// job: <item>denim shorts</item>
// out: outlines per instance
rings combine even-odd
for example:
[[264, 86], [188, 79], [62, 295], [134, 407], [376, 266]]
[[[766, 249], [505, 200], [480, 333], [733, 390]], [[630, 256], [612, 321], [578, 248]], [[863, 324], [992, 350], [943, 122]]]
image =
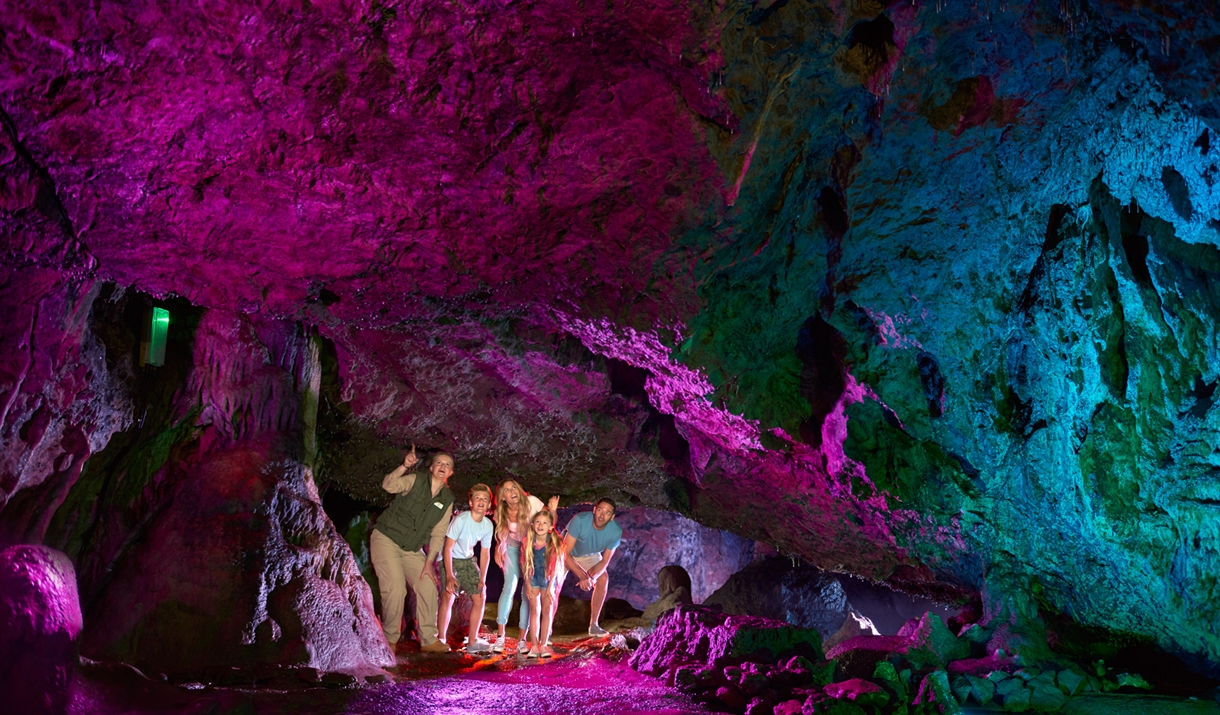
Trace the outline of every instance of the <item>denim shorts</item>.
[[529, 585], [534, 588], [541, 589], [545, 589], [549, 588], [551, 580], [546, 578], [545, 571], [535, 571], [531, 576], [529, 580]]

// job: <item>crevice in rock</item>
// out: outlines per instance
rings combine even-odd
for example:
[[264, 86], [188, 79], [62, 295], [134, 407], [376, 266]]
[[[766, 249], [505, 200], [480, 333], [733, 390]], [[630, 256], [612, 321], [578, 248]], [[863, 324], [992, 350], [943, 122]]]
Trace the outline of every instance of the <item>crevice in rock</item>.
[[32, 154], [19, 137], [15, 124], [5, 109], [0, 106], [0, 122], [15, 152], [27, 166], [28, 170], [38, 178], [38, 186], [34, 202], [35, 209], [48, 219], [59, 225], [67, 242], [67, 249], [63, 258], [64, 268], [92, 268], [93, 260], [84, 244], [79, 238], [77, 232], [60, 199], [53, 179], [45, 167], [34, 159]]
[[800, 391], [811, 407], [812, 414], [800, 423], [800, 433], [802, 440], [814, 447], [820, 446], [822, 442], [821, 428], [826, 416], [834, 409], [846, 386], [846, 367], [844, 362], [847, 350], [846, 343], [841, 333], [817, 314], [806, 320], [798, 334], [796, 352], [802, 364], [800, 379]]
[[788, 4], [789, 0], [776, 0], [773, 3], [754, 9], [748, 16], [747, 20], [750, 25], [760, 25]]
[[1205, 383], [1201, 376], [1197, 376], [1193, 387], [1186, 397], [1194, 401], [1194, 405], [1179, 414], [1183, 417], [1188, 415], [1200, 419], [1204, 419], [1214, 403], [1214, 395], [1218, 381], [1214, 380], [1209, 383]]
[[1070, 207], [1065, 204], [1056, 203], [1051, 206], [1042, 248], [1028, 277], [1025, 288], [1018, 302], [1019, 311], [1027, 312], [1041, 300], [1040, 286], [1046, 275], [1048, 268], [1048, 264], [1052, 259], [1052, 253], [1056, 250], [1063, 240], [1061, 234], [1064, 220], [1070, 211]]
[[1135, 281], [1142, 286], [1148, 288], [1154, 288], [1147, 262], [1149, 250], [1148, 238], [1140, 231], [1143, 215], [1135, 201], [1121, 210], [1121, 243], [1128, 266]]
[[917, 363], [921, 383], [927, 402], [930, 415], [934, 418], [942, 416], [944, 411], [944, 379], [939, 369], [939, 365], [934, 356], [925, 350], [920, 349], [917, 355]]
[[1193, 216], [1194, 211], [1191, 199], [1189, 186], [1184, 177], [1172, 166], [1167, 166], [1162, 168], [1161, 179], [1162, 186], [1165, 190], [1176, 213], [1183, 219], [1189, 221]]

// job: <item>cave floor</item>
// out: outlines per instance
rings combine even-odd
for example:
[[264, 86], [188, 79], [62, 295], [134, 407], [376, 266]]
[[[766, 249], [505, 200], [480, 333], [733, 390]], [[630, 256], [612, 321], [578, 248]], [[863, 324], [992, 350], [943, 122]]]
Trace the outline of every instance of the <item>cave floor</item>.
[[71, 709], [74, 715], [216, 715], [231, 713], [246, 715], [319, 715], [335, 713], [370, 715], [417, 713], [531, 713], [569, 713], [576, 715], [644, 714], [677, 715], [712, 712], [687, 696], [653, 678], [639, 674], [630, 668], [624, 654], [610, 647], [609, 638], [569, 637], [556, 636], [553, 640], [555, 658], [540, 660], [500, 654], [477, 657], [458, 652], [441, 655], [423, 655], [414, 647], [400, 648], [390, 682], [359, 687], [333, 688], [318, 687], [288, 690], [171, 685], [132, 677], [132, 672], [111, 668], [77, 679]]
[[[609, 637], [557, 636], [553, 640], [555, 657], [544, 661], [515, 656], [516, 639], [510, 637], [510, 654], [469, 655], [458, 651], [442, 655], [422, 655], [414, 643], [398, 649], [396, 666], [386, 671], [393, 677], [382, 683], [357, 687], [314, 687], [283, 690], [268, 688], [229, 688], [198, 685], [176, 686], [145, 679], [123, 665], [88, 669], [74, 682], [71, 715], [299, 715], [394, 715], [422, 713], [504, 715], [508, 713], [592, 715], [682, 715], [715, 712], [653, 678], [634, 672], [627, 663], [626, 654], [613, 648]], [[1220, 715], [1220, 703], [1157, 695], [1111, 695], [1073, 696], [1059, 712], [1068, 715], [1102, 715], [1134, 713], [1141, 715]], [[963, 714], [1005, 712], [999, 707], [964, 707]]]

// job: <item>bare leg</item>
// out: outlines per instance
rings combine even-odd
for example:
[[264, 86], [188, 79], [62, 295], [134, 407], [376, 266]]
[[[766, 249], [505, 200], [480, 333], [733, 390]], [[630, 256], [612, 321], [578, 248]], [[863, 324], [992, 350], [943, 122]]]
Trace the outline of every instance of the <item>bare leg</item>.
[[456, 596], [445, 589], [441, 594], [438, 621], [438, 639], [444, 643], [447, 639], [447, 631], [450, 621], [452, 607]]
[[468, 643], [473, 644], [477, 641], [480, 626], [483, 619], [485, 603], [485, 597], [483, 593], [472, 596], [472, 608], [470, 614], [470, 628], [468, 638]]
[[541, 602], [542, 620], [538, 643], [545, 644], [550, 640], [553, 618], [552, 605], [553, 599], [552, 590], [549, 588], [542, 591]]
[[608, 591], [608, 573], [604, 572], [596, 579], [594, 587], [591, 602], [591, 614], [590, 627], [598, 626], [600, 614]]
[[569, 572], [566, 568], [561, 558], [556, 567], [555, 578], [551, 586], [552, 594], [552, 601], [550, 609], [552, 627], [553, 625], [560, 599], [559, 596], [563, 588], [566, 577]]
[[541, 589], [537, 589], [526, 584], [527, 596], [530, 603], [529, 639], [532, 640], [535, 645], [540, 644], [538, 640], [541, 605]]

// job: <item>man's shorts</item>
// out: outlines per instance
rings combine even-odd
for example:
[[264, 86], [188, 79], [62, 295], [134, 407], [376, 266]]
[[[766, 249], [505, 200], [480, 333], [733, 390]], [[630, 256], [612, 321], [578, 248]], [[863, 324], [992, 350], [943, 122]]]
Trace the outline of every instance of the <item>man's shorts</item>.
[[[581, 567], [586, 573], [602, 560], [602, 556], [601, 552], [583, 556], [574, 556], [573, 558]], [[579, 574], [576, 575], [579, 579]]]
[[480, 593], [479, 584], [479, 571], [472, 558], [465, 559], [451, 558], [455, 578], [458, 584], [459, 592], [464, 592], [471, 595], [476, 595]]

